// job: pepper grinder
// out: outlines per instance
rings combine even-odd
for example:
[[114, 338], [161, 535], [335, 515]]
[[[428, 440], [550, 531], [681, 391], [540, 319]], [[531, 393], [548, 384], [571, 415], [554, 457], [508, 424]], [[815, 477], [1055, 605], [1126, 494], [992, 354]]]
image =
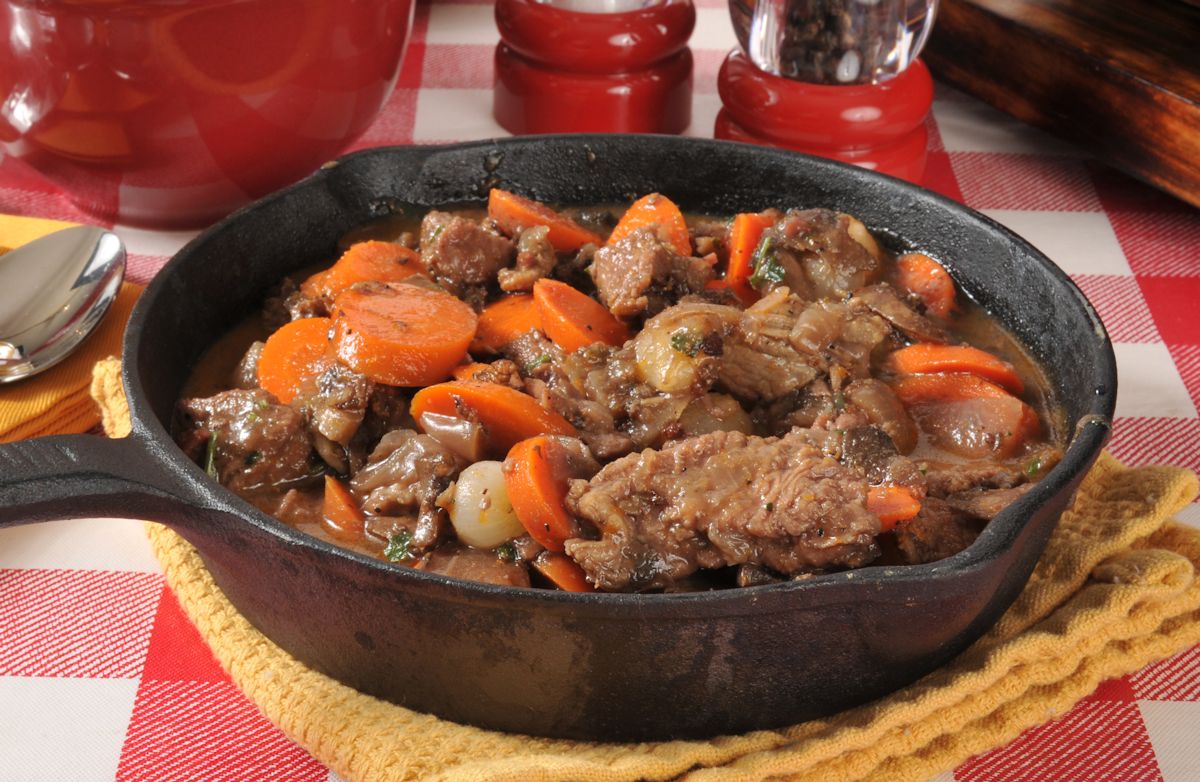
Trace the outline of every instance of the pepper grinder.
[[938, 0], [729, 0], [730, 15], [742, 49], [732, 51], [719, 70], [718, 89], [723, 105], [713, 130], [716, 137], [793, 149], [851, 163], [916, 182], [923, 178], [927, 154], [926, 118], [932, 102], [933, 84], [927, 68], [917, 57], [933, 24]]
[[687, 43], [696, 22], [692, 0], [496, 0], [495, 16], [501, 39], [496, 49], [493, 115], [499, 124], [513, 134], [580, 132], [620, 132], [681, 133], [690, 125], [693, 61]]

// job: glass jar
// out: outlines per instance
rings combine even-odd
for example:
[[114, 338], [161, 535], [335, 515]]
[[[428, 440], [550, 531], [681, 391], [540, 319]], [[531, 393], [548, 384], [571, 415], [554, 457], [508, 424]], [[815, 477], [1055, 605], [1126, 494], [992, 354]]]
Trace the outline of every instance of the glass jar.
[[770, 74], [817, 84], [859, 84], [878, 83], [898, 75], [917, 58], [932, 27], [938, 0], [728, 0], [734, 28], [741, 46], [756, 67]]

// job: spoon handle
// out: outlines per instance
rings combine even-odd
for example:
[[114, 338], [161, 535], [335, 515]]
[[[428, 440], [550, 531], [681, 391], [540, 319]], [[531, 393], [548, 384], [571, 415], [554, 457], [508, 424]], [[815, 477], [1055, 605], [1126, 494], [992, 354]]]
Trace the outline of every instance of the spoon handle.
[[112, 439], [91, 435], [61, 435], [0, 445], [0, 528], [48, 520], [99, 516], [159, 520], [178, 517], [181, 503], [187, 503], [190, 491], [163, 468], [155, 457], [134, 438]]

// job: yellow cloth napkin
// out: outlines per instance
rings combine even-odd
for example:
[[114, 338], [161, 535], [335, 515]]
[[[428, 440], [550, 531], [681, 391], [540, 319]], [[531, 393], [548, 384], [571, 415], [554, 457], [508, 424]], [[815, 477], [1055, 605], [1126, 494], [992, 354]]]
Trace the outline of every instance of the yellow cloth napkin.
[[[47, 435], [86, 432], [100, 423], [100, 413], [88, 392], [94, 366], [99, 359], [121, 353], [121, 342], [125, 325], [142, 286], [126, 282], [102, 322], [73, 355], [54, 367], [29, 379], [0, 386], [0, 443]], [[51, 220], [0, 215], [0, 254], [73, 224]]]
[[[1105, 679], [1122, 675], [1200, 643], [1200, 533], [1168, 519], [1197, 495], [1197, 477], [1189, 471], [1170, 467], [1127, 468], [1103, 454], [1058, 526], [1027, 587], [991, 632], [951, 663], [909, 687], [873, 703], [828, 718], [778, 730], [699, 741], [629, 744], [598, 744], [508, 735], [450, 723], [363, 695], [303, 666], [255, 630], [225, 599], [194, 550], [170, 530], [148, 523], [148, 534], [171, 588], [233, 681], [285, 733], [344, 778], [353, 781], [441, 780], [448, 782], [583, 780], [822, 780], [923, 781], [977, 754], [1008, 742], [1025, 729], [1061, 715]], [[128, 431], [128, 412], [115, 379], [120, 367], [113, 361], [98, 364], [95, 387], [113, 434]]]

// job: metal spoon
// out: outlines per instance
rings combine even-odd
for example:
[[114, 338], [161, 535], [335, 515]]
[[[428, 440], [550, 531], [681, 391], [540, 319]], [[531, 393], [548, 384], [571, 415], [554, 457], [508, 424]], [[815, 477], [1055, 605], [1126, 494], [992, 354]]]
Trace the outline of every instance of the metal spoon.
[[19, 380], [45, 370], [68, 356], [96, 327], [115, 298], [123, 278], [126, 256], [122, 241], [112, 231], [90, 226], [79, 226], [62, 230], [36, 240], [0, 256], [0, 384]]

